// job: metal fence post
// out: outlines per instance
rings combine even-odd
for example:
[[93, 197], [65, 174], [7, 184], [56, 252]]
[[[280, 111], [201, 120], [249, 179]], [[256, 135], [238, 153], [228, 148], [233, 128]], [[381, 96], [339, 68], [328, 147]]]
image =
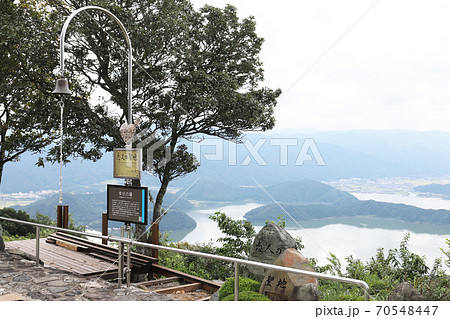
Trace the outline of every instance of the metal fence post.
[[234, 300], [237, 301], [239, 300], [239, 277], [238, 264], [239, 263], [235, 262], [235, 272], [234, 289]]
[[[122, 286], [124, 265], [124, 244], [121, 240], [119, 243], [118, 252], [118, 288], [121, 288]], [[123, 239], [124, 234], [124, 230], [123, 225], [120, 229], [120, 234]]]
[[[367, 283], [361, 280], [335, 276], [303, 270], [256, 262], [247, 260], [221, 256], [171, 247], [145, 243], [136, 242], [123, 238], [123, 226], [121, 229], [121, 238], [110, 236], [106, 236], [71, 230], [61, 228], [27, 221], [13, 219], [0, 216], [0, 220], [18, 223], [36, 227], [36, 261], [39, 262], [39, 244], [40, 236], [39, 231], [40, 227], [80, 235], [113, 241], [119, 243], [119, 275], [118, 277], [119, 287], [121, 287], [123, 279], [124, 263], [124, 242], [131, 246], [135, 245], [141, 247], [147, 247], [153, 249], [157, 249], [195, 256], [230, 262], [235, 264], [235, 300], [239, 300], [239, 278], [238, 265], [240, 264], [286, 272], [304, 276], [311, 276], [320, 279], [331, 280], [337, 282], [349, 283], [361, 287], [364, 291], [364, 298], [367, 302], [370, 298], [369, 291], [370, 287]], [[128, 251], [131, 255], [131, 250]]]
[[[127, 287], [129, 288], [131, 284], [131, 250], [132, 248], [130, 244], [127, 244], [127, 265], [126, 272], [127, 270], [126, 279]], [[131, 239], [131, 226], [129, 225], [126, 226], [127, 232], [127, 238], [130, 239]]]
[[39, 250], [40, 246], [40, 230], [39, 226], [36, 226], [36, 267], [39, 267], [40, 265], [40, 255]]

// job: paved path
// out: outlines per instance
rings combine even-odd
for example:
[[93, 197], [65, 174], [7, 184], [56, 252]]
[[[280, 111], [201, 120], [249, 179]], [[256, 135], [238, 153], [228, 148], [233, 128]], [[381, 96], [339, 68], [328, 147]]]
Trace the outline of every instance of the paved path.
[[87, 279], [78, 275], [48, 267], [36, 267], [35, 262], [17, 254], [0, 252], [0, 300], [81, 300], [85, 301], [89, 300], [128, 301], [154, 301], [177, 300], [170, 296], [147, 291], [134, 287], [118, 289], [116, 283], [111, 283], [101, 279]]

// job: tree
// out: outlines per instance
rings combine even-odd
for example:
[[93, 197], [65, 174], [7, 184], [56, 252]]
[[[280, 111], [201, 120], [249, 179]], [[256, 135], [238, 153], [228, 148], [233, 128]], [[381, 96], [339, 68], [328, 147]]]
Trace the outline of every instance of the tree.
[[216, 212], [208, 218], [218, 223], [218, 227], [225, 236], [217, 240], [223, 243], [222, 247], [218, 248], [219, 254], [221, 255], [238, 258], [247, 258], [250, 254], [252, 243], [256, 233], [251, 222], [243, 220], [234, 220], [222, 212]]
[[[47, 155], [39, 159], [38, 165], [43, 166], [45, 160], [56, 162], [59, 158], [59, 149], [55, 143], [60, 137], [59, 127], [60, 113], [56, 97], [50, 94], [54, 87], [55, 79], [54, 71], [58, 62], [58, 35], [60, 28], [54, 21], [60, 13], [49, 9], [45, 2], [28, 0], [17, 1], [8, 0], [0, 2], [0, 54], [2, 58], [0, 64], [0, 184], [5, 164], [19, 160], [21, 155], [26, 152], [41, 153], [48, 149]], [[102, 105], [96, 106], [92, 109], [88, 102], [89, 93], [82, 85], [76, 85], [74, 97], [65, 101], [64, 120], [65, 139], [64, 144], [64, 159], [66, 163], [71, 155], [93, 160], [99, 159], [102, 154], [101, 149], [111, 150], [113, 141], [119, 138], [118, 132], [114, 135], [113, 127], [117, 127], [117, 121], [106, 116], [106, 111]]]
[[445, 260], [445, 264], [450, 268], [450, 239], [446, 239], [446, 244], [448, 245], [448, 249], [447, 251], [441, 248], [440, 248], [441, 250], [447, 258], [447, 260]]
[[[12, 1], [1, 1], [0, 6], [0, 16], [1, 34], [0, 51], [2, 58], [0, 62], [0, 134], [1, 138], [0, 151], [0, 183], [4, 165], [9, 162], [17, 161], [22, 153], [29, 151], [39, 151], [51, 143], [57, 133], [49, 120], [56, 114], [56, 110], [50, 107], [49, 98], [43, 92], [47, 80], [55, 65], [47, 56], [54, 56], [55, 52], [53, 43], [48, 44], [48, 38], [40, 35], [47, 27], [37, 12], [27, 6], [27, 1], [16, 4]], [[38, 44], [41, 40], [44, 45]]]
[[[204, 135], [215, 136], [230, 140], [239, 140], [245, 131], [266, 130], [274, 127], [273, 109], [280, 91], [258, 86], [263, 79], [262, 65], [258, 55], [264, 40], [256, 35], [254, 18], [239, 19], [235, 8], [229, 5], [222, 9], [206, 6], [196, 12], [189, 1], [182, 0], [98, 1], [89, 2], [108, 9], [120, 19], [130, 33], [135, 61], [133, 79], [133, 108], [135, 116], [141, 120], [138, 129], [139, 135], [133, 144], [144, 148], [144, 167], [160, 179], [160, 188], [155, 197], [152, 220], [157, 223], [160, 217], [164, 195], [170, 182], [195, 170], [198, 164], [193, 154], [189, 153], [183, 142]], [[93, 12], [78, 18], [77, 33], [72, 33], [68, 50], [74, 56], [69, 62], [75, 72], [73, 76], [84, 80], [87, 86], [98, 86], [111, 94], [111, 101], [122, 109], [120, 121], [124, 122], [127, 105], [126, 52], [122, 34], [116, 25], [101, 13]], [[56, 1], [62, 9], [69, 7], [74, 9], [83, 5], [78, 0]]]

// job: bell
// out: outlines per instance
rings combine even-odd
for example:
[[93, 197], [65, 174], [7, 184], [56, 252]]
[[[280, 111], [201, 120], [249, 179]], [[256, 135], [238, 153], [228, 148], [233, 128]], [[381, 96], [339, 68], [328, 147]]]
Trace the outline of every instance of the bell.
[[57, 79], [56, 86], [52, 94], [60, 94], [71, 95], [72, 93], [68, 86], [68, 82], [67, 79], [63, 78]]

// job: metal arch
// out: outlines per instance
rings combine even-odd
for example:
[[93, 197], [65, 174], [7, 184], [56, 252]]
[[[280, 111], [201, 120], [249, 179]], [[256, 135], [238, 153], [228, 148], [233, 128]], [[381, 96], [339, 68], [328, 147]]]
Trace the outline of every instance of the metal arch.
[[70, 22], [77, 14], [83, 11], [88, 10], [97, 10], [105, 13], [115, 21], [123, 32], [126, 40], [128, 52], [128, 113], [127, 120], [128, 124], [132, 124], [132, 48], [130, 39], [128, 34], [125, 28], [121, 22], [114, 14], [107, 10], [103, 8], [96, 6], [86, 6], [78, 9], [71, 13], [72, 14], [68, 17], [63, 26], [60, 37], [60, 69], [63, 74], [64, 72], [64, 47], [65, 35]]

